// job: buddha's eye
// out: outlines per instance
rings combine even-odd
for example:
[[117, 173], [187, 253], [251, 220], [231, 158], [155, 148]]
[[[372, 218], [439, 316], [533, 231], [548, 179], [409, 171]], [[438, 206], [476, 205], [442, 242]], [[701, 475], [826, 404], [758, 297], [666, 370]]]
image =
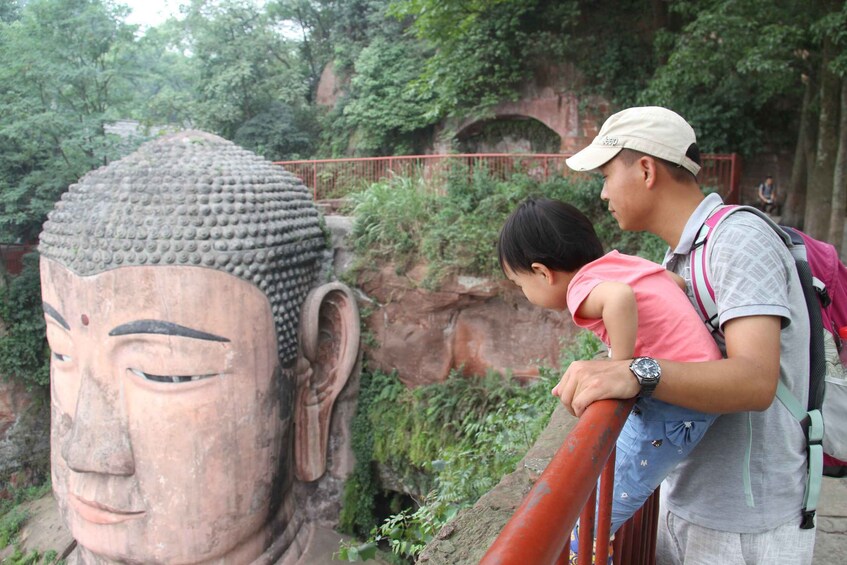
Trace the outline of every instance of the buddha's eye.
[[130, 371], [137, 376], [148, 381], [164, 383], [181, 383], [192, 382], [216, 376], [216, 374], [194, 375], [158, 375], [147, 373], [137, 369], [131, 368]]

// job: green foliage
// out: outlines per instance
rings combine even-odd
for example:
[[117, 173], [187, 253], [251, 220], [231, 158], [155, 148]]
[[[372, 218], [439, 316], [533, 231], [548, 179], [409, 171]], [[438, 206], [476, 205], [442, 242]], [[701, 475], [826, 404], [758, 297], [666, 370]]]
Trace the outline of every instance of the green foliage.
[[356, 252], [367, 261], [374, 257], [390, 257], [398, 264], [408, 264], [416, 258], [419, 242], [428, 220], [435, 211], [435, 197], [425, 186], [419, 177], [396, 177], [370, 185], [369, 189], [350, 195], [355, 221], [352, 236]]
[[305, 158], [312, 154], [317, 137], [317, 125], [314, 113], [306, 108], [295, 108], [281, 102], [272, 102], [268, 108], [239, 126], [233, 137], [234, 142], [261, 155], [270, 160], [295, 160]]
[[29, 518], [29, 514], [17, 507], [2, 515], [4, 516], [0, 517], [0, 548], [4, 548], [12, 542], [21, 528]]
[[4, 86], [0, 93], [0, 196], [0, 238], [7, 241], [32, 241], [56, 199], [69, 185], [90, 169], [118, 156], [127, 149], [105, 133], [105, 124], [119, 117], [131, 98], [129, 77], [133, 68], [127, 58], [134, 28], [121, 22], [126, 13], [125, 8], [95, 0], [34, 0], [23, 4], [18, 20], [0, 24], [0, 81]]
[[[343, 560], [356, 561], [371, 558], [380, 544], [387, 544], [397, 556], [413, 558], [458, 511], [470, 505], [496, 485], [504, 475], [512, 472], [545, 426], [556, 403], [549, 390], [572, 360], [594, 357], [599, 349], [599, 342], [591, 333], [583, 332], [572, 346], [564, 352], [562, 369], [540, 368], [541, 378], [524, 385], [493, 373], [484, 376], [466, 377], [453, 373], [445, 382], [411, 389], [406, 388], [395, 374], [364, 374], [353, 440], [355, 445], [366, 445], [366, 450], [356, 451], [355, 482], [347, 481], [342, 516], [360, 516], [361, 522], [344, 524], [350, 532], [370, 535], [366, 543], [344, 544], [338, 554]], [[363, 519], [373, 519], [373, 497], [377, 491], [374, 467], [377, 463], [390, 468], [394, 474], [416, 480], [422, 499], [416, 508], [403, 509], [378, 526]], [[372, 489], [366, 493], [362, 486]], [[364, 505], [361, 513], [357, 505]]]
[[691, 19], [677, 35], [665, 32], [656, 39], [662, 57], [668, 61], [658, 68], [649, 86], [639, 99], [642, 103], [666, 105], [686, 116], [696, 129], [701, 150], [708, 152], [731, 151], [753, 153], [761, 148], [766, 130], [768, 143], [792, 141], [783, 137], [799, 103], [802, 92], [801, 76], [809, 72], [809, 25], [814, 13], [806, 2], [789, 2], [778, 5], [762, 0], [733, 1], [727, 0], [712, 0], [707, 3], [679, 2], [672, 8]]
[[432, 94], [421, 92], [413, 88], [413, 82], [418, 76], [418, 70], [425, 59], [425, 54], [420, 43], [409, 40], [392, 40], [377, 38], [363, 49], [355, 63], [355, 72], [351, 81], [350, 100], [343, 109], [346, 120], [345, 125], [357, 130], [357, 150], [367, 155], [378, 155], [411, 153], [416, 149], [415, 140], [411, 133], [426, 128], [434, 122], [427, 112], [432, 103]]
[[847, 3], [842, 3], [840, 10], [833, 11], [824, 15], [816, 22], [812, 25], [812, 31], [816, 36], [829, 39], [837, 52], [830, 63], [831, 70], [837, 75], [843, 79], [847, 76]]
[[302, 39], [299, 41], [297, 62], [303, 70], [302, 74], [308, 78], [309, 91], [308, 96], [309, 103], [314, 101], [317, 88], [324, 66], [332, 60], [332, 35], [334, 24], [338, 21], [341, 8], [332, 0], [273, 0], [266, 2], [267, 12], [272, 21], [281, 22], [290, 26], [300, 33]]
[[[49, 481], [43, 485], [20, 488], [7, 486], [5, 490], [10, 494], [9, 498], [0, 500], [0, 549], [4, 548], [14, 542], [17, 535], [21, 528], [30, 517], [29, 512], [21, 506], [27, 502], [39, 499], [50, 491], [51, 486]], [[11, 563], [35, 563], [38, 561], [23, 561], [24, 556], [20, 555], [18, 562], [12, 559]], [[31, 559], [33, 555], [29, 554], [26, 558]], [[50, 562], [45, 559], [45, 563]]]
[[[348, 530], [362, 535], [373, 534], [372, 544], [385, 539], [396, 553], [407, 556], [415, 555], [459, 509], [472, 503], [496, 484], [504, 474], [510, 473], [544, 426], [555, 404], [549, 394], [553, 373], [547, 372], [544, 377], [526, 387], [495, 374], [468, 378], [454, 373], [443, 383], [408, 389], [396, 376], [379, 373], [363, 375], [362, 392], [366, 401], [360, 396], [354, 445], [365, 445], [371, 456], [364, 459], [365, 451], [356, 450], [357, 469], [346, 485], [341, 524]], [[385, 465], [423, 495], [435, 489], [416, 510], [404, 510], [374, 530], [373, 497], [377, 488], [373, 464]], [[349, 519], [354, 515], [360, 518], [355, 523]], [[370, 485], [370, 493], [361, 487]], [[357, 553], [367, 548], [356, 547]], [[365, 439], [358, 437], [364, 431]]]
[[351, 424], [351, 438], [352, 449], [356, 463], [353, 471], [346, 480], [343, 496], [343, 504], [339, 517], [339, 530], [366, 537], [375, 523], [374, 499], [379, 488], [371, 463], [373, 459], [373, 434], [371, 429], [370, 412], [375, 409], [375, 399], [384, 384], [388, 384], [386, 376], [380, 373], [372, 374], [362, 372], [356, 412]]
[[424, 261], [429, 269], [425, 284], [434, 288], [445, 276], [460, 274], [496, 277], [502, 276], [496, 254], [496, 244], [500, 229], [507, 217], [520, 201], [529, 196], [544, 196], [568, 201], [584, 212], [594, 223], [597, 233], [607, 250], [616, 249], [624, 253], [640, 254], [657, 261], [663, 256], [664, 245], [656, 236], [621, 231], [599, 197], [602, 182], [597, 176], [585, 177], [573, 175], [539, 181], [527, 174], [516, 173], [504, 181], [480, 166], [471, 171], [462, 165], [452, 169], [446, 180], [446, 196], [434, 196], [435, 190], [417, 177], [397, 177], [389, 181], [377, 183], [351, 196], [355, 221], [352, 237], [361, 265], [381, 264], [389, 257], [401, 271], [418, 262]]
[[303, 70], [295, 61], [297, 49], [294, 43], [284, 37], [274, 20], [251, 0], [229, 0], [225, 2], [213, 2], [209, 0], [192, 0], [188, 8], [184, 24], [188, 35], [188, 45], [199, 68], [199, 81], [194, 116], [200, 126], [231, 139], [242, 124], [268, 110], [274, 100], [294, 105], [305, 98], [308, 85], [303, 75]]
[[58, 562], [58, 555], [55, 550], [49, 550], [43, 553], [43, 554], [34, 549], [25, 554], [18, 545], [15, 545], [13, 553], [2, 562], [8, 565], [47, 565], [55, 563], [60, 564], [64, 563], [64, 560]]
[[526, 21], [535, 3], [522, 0], [483, 0], [475, 2], [396, 2], [395, 13], [401, 16], [415, 16], [414, 25], [419, 37], [427, 39], [436, 49], [428, 59], [418, 82], [418, 89], [435, 99], [429, 114], [433, 122], [445, 116], [472, 113], [480, 114], [503, 99], [513, 99], [522, 80], [529, 76], [531, 66], [527, 65], [526, 48], [530, 31], [526, 27]]
[[149, 29], [133, 43], [129, 56], [135, 70], [130, 77], [133, 89], [133, 99], [125, 117], [131, 117], [150, 127], [160, 127], [164, 125], [180, 125], [192, 123], [196, 104], [195, 95], [199, 88], [200, 70], [194, 59], [189, 56], [190, 47], [186, 39], [183, 23], [175, 20], [169, 20], [160, 25]]
[[24, 257], [24, 268], [20, 275], [12, 278], [0, 291], [0, 318], [6, 326], [6, 332], [0, 338], [0, 374], [17, 379], [26, 384], [28, 388], [46, 386], [49, 382], [49, 351], [47, 347], [45, 335], [45, 325], [42, 307], [38, 258], [37, 253], [31, 253]]

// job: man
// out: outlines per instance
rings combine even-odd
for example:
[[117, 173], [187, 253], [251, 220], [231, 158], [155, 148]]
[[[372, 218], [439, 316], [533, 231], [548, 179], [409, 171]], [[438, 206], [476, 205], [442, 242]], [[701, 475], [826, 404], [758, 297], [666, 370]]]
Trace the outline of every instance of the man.
[[[806, 469], [805, 440], [799, 425], [775, 397], [776, 385], [781, 378], [802, 404], [806, 404], [809, 331], [805, 304], [790, 254], [772, 230], [753, 214], [737, 213], [727, 219], [710, 238], [707, 260], [711, 283], [715, 290], [722, 335], [714, 334], [725, 358], [719, 361], [688, 363], [656, 359], [649, 372], [626, 361], [582, 361], [571, 364], [560, 384], [562, 403], [578, 417], [592, 401], [607, 398], [630, 398], [639, 394], [642, 385], [655, 388], [654, 397], [680, 406], [722, 414], [699, 445], [663, 485], [658, 554], [659, 563], [810, 564], [814, 543], [814, 529], [800, 529]], [[694, 130], [683, 118], [671, 111], [657, 106], [625, 109], [607, 119], [593, 143], [566, 161], [577, 171], [599, 170], [605, 178], [601, 196], [623, 230], [652, 232], [669, 244], [664, 266], [686, 279], [692, 303], [689, 260], [695, 236], [706, 218], [722, 201], [716, 193], [704, 198], [695, 178], [700, 166]]]
[[772, 176], [768, 175], [764, 181], [760, 183], [757, 190], [758, 205], [765, 213], [774, 213], [778, 214], [777, 194], [777, 190]]
[[295, 478], [313, 483], [324, 474], [332, 406], [354, 367], [358, 350], [358, 314], [350, 290], [337, 283], [318, 285], [326, 239], [308, 190], [294, 176], [223, 139], [201, 132], [183, 132], [145, 144], [136, 153], [86, 175], [65, 194], [45, 223], [40, 245], [43, 302], [51, 355], [51, 466], [53, 490], [62, 516], [78, 545], [70, 561], [85, 563], [295, 563], [308, 548], [312, 534], [308, 504], [295, 499]]

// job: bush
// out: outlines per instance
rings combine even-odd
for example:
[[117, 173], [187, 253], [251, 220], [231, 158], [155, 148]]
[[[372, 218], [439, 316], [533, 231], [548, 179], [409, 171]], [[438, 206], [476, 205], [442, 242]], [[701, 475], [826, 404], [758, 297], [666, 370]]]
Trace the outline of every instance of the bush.
[[12, 278], [7, 285], [0, 290], [0, 318], [6, 327], [6, 333], [0, 337], [0, 374], [7, 378], [14, 378], [24, 383], [29, 388], [46, 386], [49, 382], [49, 350], [46, 342], [44, 317], [42, 307], [38, 253], [33, 252], [24, 257], [24, 268], [18, 276]]
[[436, 196], [436, 191], [418, 178], [400, 177], [375, 184], [351, 196], [355, 220], [353, 236], [356, 251], [363, 265], [378, 265], [390, 260], [402, 271], [421, 260], [429, 266], [425, 285], [434, 286], [447, 275], [460, 274], [493, 277], [501, 277], [496, 251], [498, 234], [506, 218], [522, 200], [529, 196], [544, 196], [570, 202], [591, 218], [606, 250], [616, 249], [624, 253], [639, 254], [655, 261], [661, 259], [665, 246], [657, 236], [621, 231], [599, 197], [602, 181], [597, 177], [566, 176], [540, 181], [520, 172], [505, 180], [494, 177], [485, 168], [477, 168], [471, 173], [465, 166], [453, 168], [447, 179], [445, 196]]
[[[565, 353], [562, 369], [540, 368], [541, 377], [527, 385], [493, 373], [472, 379], [454, 373], [443, 383], [409, 389], [393, 374], [376, 373], [363, 375], [353, 433], [356, 467], [345, 487], [341, 524], [343, 530], [369, 539], [364, 543], [343, 545], [339, 553], [342, 559], [357, 561], [372, 557], [379, 543], [388, 545], [395, 554], [406, 558], [415, 556], [460, 509], [471, 505], [498, 483], [502, 477], [513, 470], [546, 425], [556, 403], [549, 390], [572, 360], [593, 357], [599, 349], [599, 341], [590, 333], [584, 331]], [[401, 510], [379, 525], [374, 521], [374, 499], [380, 491], [374, 468], [377, 464], [388, 466], [395, 475], [414, 478], [413, 488], [424, 488], [415, 507]]]

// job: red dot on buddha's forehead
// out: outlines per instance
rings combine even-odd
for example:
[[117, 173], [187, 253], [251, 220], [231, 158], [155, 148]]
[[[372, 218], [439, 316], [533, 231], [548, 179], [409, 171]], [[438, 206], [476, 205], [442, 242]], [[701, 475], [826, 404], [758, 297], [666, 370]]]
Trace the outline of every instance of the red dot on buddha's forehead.
[[84, 326], [90, 325], [89, 324], [89, 318], [86, 314], [82, 314], [81, 317], [81, 321]]

